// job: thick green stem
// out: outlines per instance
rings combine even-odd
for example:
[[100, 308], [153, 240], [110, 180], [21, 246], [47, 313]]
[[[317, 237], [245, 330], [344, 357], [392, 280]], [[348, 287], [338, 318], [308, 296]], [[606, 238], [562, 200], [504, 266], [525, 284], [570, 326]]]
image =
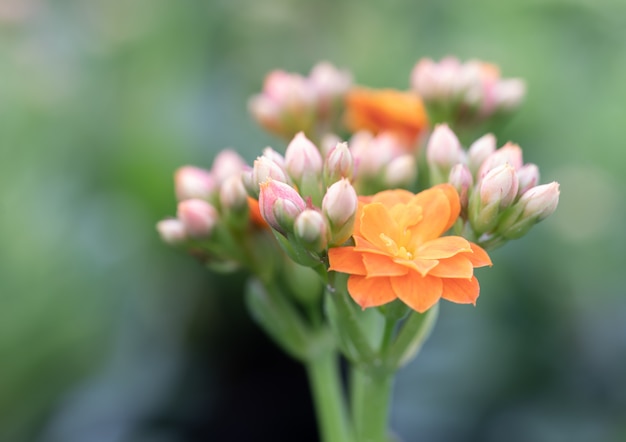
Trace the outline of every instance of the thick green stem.
[[380, 370], [376, 371], [354, 367], [352, 371], [351, 388], [352, 411], [357, 439], [358, 442], [388, 442], [389, 438], [388, 429], [388, 420], [390, 412], [391, 397], [394, 374]]
[[353, 442], [352, 429], [349, 424], [337, 362], [337, 354], [333, 351], [321, 353], [315, 358], [307, 362], [306, 365], [320, 432], [320, 437], [323, 442]]

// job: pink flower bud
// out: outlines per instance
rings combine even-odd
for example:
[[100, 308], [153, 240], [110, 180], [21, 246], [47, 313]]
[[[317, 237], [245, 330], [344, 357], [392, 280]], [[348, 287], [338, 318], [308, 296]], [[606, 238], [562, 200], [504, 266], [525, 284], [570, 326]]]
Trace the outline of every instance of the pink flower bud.
[[315, 145], [300, 131], [288, 145], [285, 154], [285, 166], [287, 171], [290, 176], [296, 183], [300, 183], [305, 174], [317, 176], [321, 174], [323, 164], [323, 160], [319, 151]]
[[187, 233], [184, 226], [180, 220], [176, 219], [166, 219], [158, 222], [156, 227], [159, 234], [162, 240], [166, 243], [170, 245], [177, 245], [183, 243], [187, 240]]
[[539, 171], [538, 166], [532, 163], [527, 163], [516, 171], [518, 177], [519, 183], [518, 196], [523, 194], [530, 189], [536, 186], [539, 181]]
[[178, 201], [195, 198], [204, 199], [208, 199], [215, 191], [217, 186], [214, 178], [211, 173], [203, 169], [192, 166], [185, 166], [178, 169], [175, 173], [174, 182], [175, 180], [175, 191]]
[[458, 193], [463, 211], [466, 211], [468, 206], [469, 192], [473, 185], [473, 178], [468, 166], [459, 163], [451, 169], [448, 182], [454, 186]]
[[519, 183], [515, 170], [510, 164], [503, 164], [489, 171], [480, 183], [479, 188], [481, 201], [484, 206], [490, 205], [498, 203], [500, 208], [508, 207], [516, 199]]
[[324, 178], [326, 185], [330, 185], [342, 178], [352, 179], [354, 174], [354, 163], [352, 155], [346, 142], [338, 143], [331, 149], [326, 158], [324, 165]]
[[450, 171], [453, 166], [459, 163], [463, 163], [465, 158], [465, 154], [458, 139], [452, 130], [445, 124], [441, 124], [436, 126], [428, 142], [426, 149], [426, 157], [431, 175], [431, 184], [439, 184], [446, 181]]
[[507, 163], [513, 167], [516, 170], [520, 169], [523, 165], [522, 152], [521, 148], [516, 144], [509, 142], [505, 144], [505, 145], [488, 156], [480, 167], [478, 173], [478, 179], [479, 181], [492, 169], [496, 167]]
[[284, 235], [288, 232], [292, 230], [295, 219], [306, 207], [306, 203], [294, 188], [287, 184], [270, 178], [266, 181], [260, 184], [259, 207], [262, 216], [269, 225], [276, 230]]
[[556, 209], [558, 204], [560, 191], [559, 188], [559, 183], [555, 182], [537, 186], [524, 193], [520, 199], [519, 203], [524, 205], [523, 218], [533, 218], [538, 222], [550, 216]]
[[337, 245], [343, 243], [351, 236], [354, 224], [358, 202], [358, 198], [355, 190], [348, 179], [341, 179], [328, 188], [322, 202], [322, 212], [328, 221], [331, 233], [331, 245]]
[[306, 209], [297, 216], [294, 225], [294, 232], [296, 237], [310, 250], [316, 252], [320, 252], [327, 247], [327, 235], [328, 227], [325, 218], [319, 211], [311, 209]]
[[250, 174], [244, 173], [243, 177], [243, 181], [249, 194], [255, 198], [259, 196], [259, 185], [269, 179], [286, 183], [290, 181], [285, 170], [278, 164], [266, 156], [259, 156], [254, 162], [252, 170]]
[[417, 177], [417, 169], [416, 158], [410, 154], [406, 154], [395, 158], [390, 161], [385, 168], [383, 179], [385, 184], [388, 188], [407, 187], [413, 184]]
[[197, 239], [203, 239], [208, 238], [211, 234], [218, 221], [218, 214], [215, 208], [210, 204], [203, 200], [197, 199], [190, 199], [182, 201], [178, 204], [177, 213], [178, 218], [184, 226], [187, 233], [190, 237]]
[[476, 173], [487, 158], [496, 151], [496, 138], [493, 134], [489, 133], [474, 141], [470, 146], [467, 153], [467, 161], [469, 169], [472, 173]]
[[248, 205], [248, 195], [242, 181], [241, 176], [233, 175], [224, 181], [220, 189], [219, 198], [221, 206], [224, 210], [232, 212], [238, 212], [247, 209]]
[[324, 108], [328, 106], [332, 101], [342, 97], [348, 91], [352, 85], [352, 75], [347, 71], [338, 69], [328, 62], [321, 62], [313, 67], [309, 76], [309, 81], [313, 89], [318, 96], [319, 104]]
[[496, 111], [510, 111], [516, 109], [522, 102], [526, 93], [526, 86], [523, 80], [516, 78], [509, 79], [505, 79], [498, 82], [494, 87], [493, 93]]
[[285, 168], [285, 160], [284, 156], [270, 147], [269, 146], [265, 148], [264, 148], [262, 152], [262, 156], [269, 158], [271, 160], [279, 166], [284, 170]]
[[411, 75], [411, 86], [424, 100], [429, 102], [436, 101], [444, 101], [452, 98], [455, 91], [455, 82], [458, 77], [461, 66], [459, 60], [453, 57], [447, 57], [437, 63], [430, 59], [426, 58], [420, 59], [413, 69]]
[[239, 175], [243, 169], [247, 166], [244, 160], [238, 153], [231, 149], [225, 149], [218, 153], [214, 160], [211, 172], [215, 178], [216, 181], [219, 185], [229, 177], [233, 175]]
[[343, 141], [338, 135], [331, 133], [327, 133], [322, 136], [320, 143], [320, 151], [323, 157], [326, 158], [332, 149], [339, 143]]

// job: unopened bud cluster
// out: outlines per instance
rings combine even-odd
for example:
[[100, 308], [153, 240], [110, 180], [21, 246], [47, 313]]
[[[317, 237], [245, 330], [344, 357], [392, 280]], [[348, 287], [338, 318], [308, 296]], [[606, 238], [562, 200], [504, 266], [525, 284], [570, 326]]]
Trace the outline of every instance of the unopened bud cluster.
[[415, 66], [411, 75], [411, 83], [413, 88], [424, 100], [436, 122], [445, 121], [459, 125], [474, 125], [485, 121], [495, 116], [508, 114], [517, 109], [523, 100], [526, 90], [523, 80], [516, 78], [502, 79], [498, 66], [473, 59], [462, 64], [457, 58], [447, 57], [438, 62], [428, 58], [421, 59]]
[[336, 68], [328, 62], [323, 62], [316, 65], [307, 77], [294, 73], [276, 70], [268, 74], [265, 80], [262, 92], [252, 97], [248, 104], [250, 112], [260, 125], [270, 132], [288, 139], [300, 131], [311, 134], [320, 130], [331, 131], [334, 126], [343, 106], [343, 97], [352, 84], [352, 77], [350, 73]]
[[452, 184], [459, 193], [462, 209], [461, 214], [465, 227], [478, 242], [494, 246], [500, 245], [507, 240], [516, 239], [524, 235], [533, 225], [549, 216], [557, 207], [559, 196], [559, 185], [555, 182], [549, 184], [539, 185], [539, 168], [533, 163], [524, 163], [520, 146], [510, 142], [497, 149], [495, 137], [491, 134], [485, 135], [477, 140], [465, 151], [453, 131], [446, 125], [438, 125], [433, 132], [427, 145], [426, 156], [431, 184], [438, 184], [446, 181]]

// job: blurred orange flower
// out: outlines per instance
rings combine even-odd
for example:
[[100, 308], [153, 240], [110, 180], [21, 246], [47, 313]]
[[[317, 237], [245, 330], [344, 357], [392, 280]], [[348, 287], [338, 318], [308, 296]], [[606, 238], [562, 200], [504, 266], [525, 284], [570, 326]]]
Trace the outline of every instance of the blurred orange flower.
[[409, 144], [413, 144], [428, 125], [428, 120], [425, 108], [421, 99], [414, 92], [406, 92], [390, 89], [384, 89], [378, 90], [358, 87], [353, 89], [346, 95], [346, 104], [345, 125], [352, 131], [366, 130], [376, 134], [383, 132], [391, 132], [402, 138]]
[[455, 189], [449, 184], [442, 184], [416, 194], [403, 190], [387, 190], [370, 197], [362, 198], [359, 204], [353, 237], [356, 245], [329, 249], [330, 270], [349, 273], [348, 290], [353, 299], [363, 308], [383, 305], [398, 298], [417, 312], [425, 312], [442, 298], [457, 303], [475, 303], [479, 293], [479, 284], [473, 273], [474, 268], [492, 264], [490, 258], [482, 248], [459, 236], [441, 236], [455, 223], [460, 211], [459, 197]]
[[269, 228], [269, 226], [262, 216], [261, 214], [258, 200], [255, 199], [248, 196], [248, 203], [250, 220], [255, 227], [265, 228]]

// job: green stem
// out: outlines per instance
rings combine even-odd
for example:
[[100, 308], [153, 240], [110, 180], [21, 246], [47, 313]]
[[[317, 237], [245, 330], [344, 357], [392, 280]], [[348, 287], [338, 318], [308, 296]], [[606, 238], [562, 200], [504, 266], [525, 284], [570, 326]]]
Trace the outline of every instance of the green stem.
[[388, 442], [388, 420], [394, 374], [379, 370], [371, 370], [354, 367], [352, 371], [351, 395], [353, 416], [356, 434], [358, 442]]
[[397, 336], [395, 341], [391, 346], [385, 359], [391, 370], [396, 370], [417, 355], [423, 344], [430, 334], [438, 316], [438, 303], [425, 313], [412, 312], [402, 326]]
[[332, 351], [320, 353], [316, 358], [308, 361], [306, 365], [320, 432], [322, 442], [353, 442], [352, 429], [349, 423], [344, 398], [342, 392], [343, 390], [338, 370], [336, 353]]

